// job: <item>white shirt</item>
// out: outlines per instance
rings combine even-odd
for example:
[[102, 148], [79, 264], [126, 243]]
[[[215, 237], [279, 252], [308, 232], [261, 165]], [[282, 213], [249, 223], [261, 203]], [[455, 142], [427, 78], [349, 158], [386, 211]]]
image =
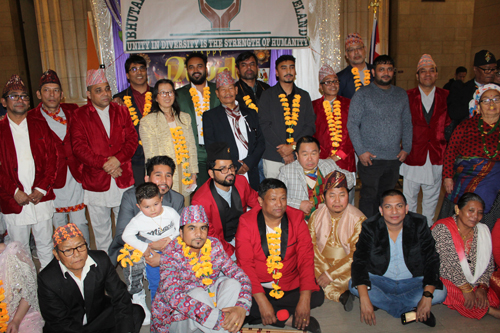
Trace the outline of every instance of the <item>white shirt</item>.
[[[195, 114], [197, 127], [198, 139], [199, 145], [204, 145], [204, 138], [202, 134], [203, 132], [203, 127], [202, 116], [199, 116], [195, 109]], [[193, 87], [196, 91], [199, 98], [201, 108], [202, 106], [202, 109], [204, 104], [203, 99], [203, 93], [199, 91], [193, 83], [191, 83], [192, 89]], [[207, 87], [207, 81], [205, 81], [205, 87]]]
[[434, 99], [435, 95], [436, 87], [433, 88], [431, 92], [427, 96], [425, 93], [421, 88], [419, 85], [420, 96], [421, 94], [421, 100], [423, 105], [426, 112], [429, 113], [433, 103], [434, 103]]
[[[77, 285], [82, 295], [82, 297], [85, 301], [84, 285], [84, 281], [86, 277], [86, 276], [90, 270], [90, 267], [94, 265], [97, 266], [97, 263], [89, 256], [87, 256], [87, 259], [81, 273], [81, 278], [79, 278], [73, 273], [69, 270], [67, 268], [60, 260], [59, 264], [64, 277], [65, 279], [66, 277], [66, 272], [70, 275]], [[87, 320], [86, 313], [83, 318], [83, 325], [87, 325]], [[63, 255], [65, 254], [60, 254]]]
[[[235, 130], [232, 119], [233, 118], [226, 114], [235, 140], [238, 151], [238, 159], [243, 161], [248, 155], [248, 149], [244, 147], [243, 143], [236, 137]], [[239, 123], [239, 127], [243, 136], [247, 142], [248, 144], [248, 134], [247, 129], [248, 125], [243, 115], [242, 114], [238, 122]], [[249, 181], [248, 176], [248, 172], [243, 175], [247, 178], [247, 181]], [[238, 101], [235, 101], [236, 105], [238, 105]], [[225, 107], [224, 104], [223, 107]]]

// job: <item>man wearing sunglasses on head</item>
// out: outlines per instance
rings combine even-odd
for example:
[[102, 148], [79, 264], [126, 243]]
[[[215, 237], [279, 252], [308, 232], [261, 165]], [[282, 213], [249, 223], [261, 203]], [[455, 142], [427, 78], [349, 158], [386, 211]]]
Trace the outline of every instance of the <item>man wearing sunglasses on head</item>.
[[0, 174], [0, 207], [3, 214], [9, 235], [13, 241], [18, 241], [23, 245], [26, 253], [30, 253], [29, 241], [31, 231], [34, 236], [41, 267], [45, 267], [53, 259], [51, 242], [52, 226], [52, 219], [54, 212], [54, 206], [53, 201], [55, 197], [53, 189], [56, 180], [58, 156], [50, 129], [45, 121], [28, 115], [30, 97], [27, 93], [27, 89], [21, 78], [17, 75], [13, 75], [4, 87], [1, 100], [2, 105], [7, 109], [7, 116], [0, 121]]
[[210, 177], [196, 192], [193, 197], [192, 205], [202, 205], [204, 208], [210, 223], [208, 235], [216, 238], [220, 240], [227, 254], [234, 260], [235, 245], [234, 240], [238, 226], [240, 216], [247, 211], [247, 207], [258, 207], [258, 195], [256, 191], [251, 188], [247, 180], [244, 176], [236, 174], [236, 168], [232, 160], [230, 148], [226, 143], [220, 142], [215, 142], [206, 146], [207, 154], [207, 165], [209, 169], [208, 173]]

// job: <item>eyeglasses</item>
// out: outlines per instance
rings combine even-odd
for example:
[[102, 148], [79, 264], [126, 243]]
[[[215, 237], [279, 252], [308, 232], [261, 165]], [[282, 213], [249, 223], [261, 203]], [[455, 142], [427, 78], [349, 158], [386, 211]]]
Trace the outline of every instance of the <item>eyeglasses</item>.
[[364, 46], [359, 46], [359, 47], [347, 49], [347, 52], [350, 53], [355, 53], [353, 52], [357, 51], [361, 52], [364, 48]]
[[146, 71], [146, 67], [145, 66], [141, 66], [139, 67], [133, 67], [129, 69], [129, 71], [135, 73], [139, 71]]
[[489, 99], [487, 98], [479, 101], [480, 104], [491, 104], [489, 103], [494, 102], [496, 104], [500, 103], [500, 97], [494, 97], [496, 98]]
[[226, 174], [230, 171], [234, 171], [236, 168], [237, 167], [233, 164], [229, 165], [231, 166], [221, 168], [219, 169], [215, 169], [215, 168], [212, 170], [221, 172], [221, 174]]
[[85, 241], [85, 243], [78, 246], [77, 247], [64, 250], [62, 250], [56, 249], [60, 252], [66, 257], [72, 257], [74, 254], [76, 249], [79, 252], [83, 252], [87, 250], [87, 244]]
[[340, 80], [333, 80], [329, 81], [326, 81], [321, 83], [327, 86], [329, 86], [335, 84], [339, 84], [340, 82]]
[[500, 77], [500, 71], [499, 71], [494, 74], [499, 77]]
[[488, 68], [476, 67], [482, 70], [485, 74], [489, 74], [495, 71], [497, 71], [497, 68]]
[[20, 97], [21, 99], [21, 100], [25, 101], [29, 101], [30, 99], [31, 98], [27, 95], [8, 95], [7, 97], [12, 100], [14, 101], [18, 101], [19, 99]]
[[175, 95], [175, 92], [173, 91], [160, 91], [162, 92], [158, 92], [158, 96], [159, 95], [163, 97], [164, 97], [168, 96], [171, 97]]

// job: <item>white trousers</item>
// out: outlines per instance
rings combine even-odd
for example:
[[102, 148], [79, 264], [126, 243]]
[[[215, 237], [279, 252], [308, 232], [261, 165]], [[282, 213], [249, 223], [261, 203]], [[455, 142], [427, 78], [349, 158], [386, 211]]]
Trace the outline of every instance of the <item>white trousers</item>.
[[118, 216], [120, 207], [110, 207], [87, 205], [88, 210], [91, 223], [95, 238], [96, 248], [99, 250], [105, 251], [107, 254], [110, 245], [112, 241], [112, 228], [111, 211], [113, 211], [116, 220]]
[[83, 234], [87, 244], [90, 244], [88, 222], [85, 215], [85, 209], [83, 209], [78, 211], [70, 212], [59, 213], [55, 212], [52, 219], [52, 222], [55, 228], [66, 225], [68, 223], [73, 223], [77, 225], [77, 226]]
[[38, 222], [31, 225], [16, 225], [12, 223], [7, 219], [5, 219], [6, 224], [9, 236], [12, 241], [16, 241], [21, 243], [28, 256], [31, 257], [30, 244], [29, 246], [30, 238], [30, 233], [32, 232], [35, 240], [38, 257], [41, 265], [41, 269], [48, 265], [53, 258], [53, 246], [52, 237], [53, 233], [52, 220], [50, 219]]
[[442, 178], [440, 176], [433, 185], [427, 185], [414, 182], [404, 177], [403, 184], [403, 193], [406, 197], [410, 212], [417, 212], [418, 195], [421, 187], [423, 192], [422, 205], [422, 214], [427, 218], [427, 222], [429, 227], [433, 225], [434, 221], [433, 220], [435, 213], [436, 207], [438, 203], [441, 189]]
[[237, 303], [241, 288], [241, 284], [237, 280], [229, 278], [225, 276], [220, 276], [217, 280], [214, 285], [210, 287], [210, 290], [214, 292], [217, 305], [217, 307], [214, 306], [213, 299], [209, 296], [207, 291], [200, 287], [192, 289], [188, 293], [188, 295], [195, 299], [208, 305], [214, 309], [206, 321], [204, 326], [192, 319], [172, 323], [170, 327], [170, 332], [179, 332], [187, 333], [202, 332], [206, 333], [221, 332], [229, 332], [221, 328], [220, 330], [213, 330], [213, 328], [216, 324], [218, 319], [220, 310], [227, 307], [233, 307]]
[[280, 172], [280, 168], [285, 165], [284, 163], [263, 159], [263, 166], [264, 174], [265, 178], [278, 178], [279, 172]]

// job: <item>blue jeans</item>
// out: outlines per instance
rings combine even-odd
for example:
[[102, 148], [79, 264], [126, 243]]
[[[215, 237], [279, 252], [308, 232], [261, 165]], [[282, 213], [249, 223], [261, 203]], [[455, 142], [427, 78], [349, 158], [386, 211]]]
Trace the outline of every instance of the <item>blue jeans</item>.
[[[371, 282], [371, 289], [368, 290], [368, 295], [373, 306], [384, 310], [396, 318], [400, 318], [401, 314], [412, 310], [417, 306], [422, 297], [423, 289], [423, 277], [418, 277], [401, 280], [394, 280], [381, 276], [369, 273], [369, 277]], [[432, 305], [444, 302], [447, 292], [443, 285], [443, 290], [436, 289], [433, 294]], [[349, 289], [352, 294], [359, 297], [358, 289], [352, 287], [352, 279], [349, 282]]]
[[150, 293], [151, 293], [151, 302], [153, 302], [156, 291], [159, 285], [160, 277], [160, 267], [151, 267], [150, 265], [146, 264], [146, 275], [148, 280]]

